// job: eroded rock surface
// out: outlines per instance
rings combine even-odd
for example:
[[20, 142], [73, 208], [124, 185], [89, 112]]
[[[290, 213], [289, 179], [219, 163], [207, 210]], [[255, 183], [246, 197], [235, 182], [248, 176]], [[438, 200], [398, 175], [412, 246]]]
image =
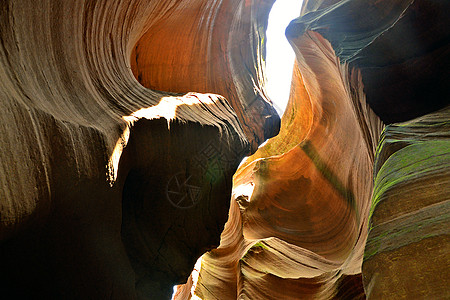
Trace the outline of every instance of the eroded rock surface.
[[[228, 212], [232, 175], [242, 157], [266, 138], [278, 133], [279, 119], [270, 103], [261, 95], [234, 95], [232, 103], [216, 93], [223, 91], [213, 87], [207, 88], [212, 94], [188, 93], [167, 87], [162, 92], [146, 88], [133, 76], [131, 59], [134, 48], [153, 23], [181, 2], [140, 1], [1, 1], [0, 6], [0, 106], [3, 113], [1, 118], [0, 197], [1, 286], [2, 296], [13, 298], [133, 299], [137, 297], [150, 299], [170, 297], [172, 286], [186, 280], [198, 256], [217, 245]], [[230, 89], [248, 85], [219, 66], [219, 71], [226, 74], [219, 83]], [[257, 76], [251, 72], [246, 80], [258, 82]], [[199, 91], [194, 85], [189, 92]], [[182, 18], [191, 18], [187, 13]]]
[[450, 183], [450, 126], [449, 122], [450, 108], [403, 123], [393, 124], [386, 127], [379, 146], [375, 166], [375, 186], [371, 211], [371, 227], [366, 246], [363, 267], [364, 282], [369, 299], [387, 298], [429, 298], [444, 299], [450, 296], [447, 286], [450, 284], [450, 274], [447, 267], [450, 263], [449, 233]]
[[152, 89], [185, 93], [192, 91], [199, 92], [212, 92], [225, 96], [239, 117], [243, 129], [250, 141], [254, 151], [260, 144], [277, 133], [279, 128], [279, 118], [272, 106], [263, 99], [267, 99], [264, 90], [265, 79], [262, 68], [265, 52], [265, 43], [264, 36], [270, 9], [274, 1], [261, 0], [241, 1], [230, 0], [224, 1], [184, 0], [182, 1], [166, 1], [158, 5], [159, 10], [153, 11], [146, 26], [146, 31], [136, 43], [131, 54], [131, 66], [134, 75], [143, 85]]
[[[329, 42], [317, 33], [310, 32], [291, 40], [295, 47], [298, 63], [295, 69], [292, 92], [287, 112], [283, 116], [280, 134], [272, 139], [241, 165], [234, 178], [234, 197], [231, 202], [230, 216], [222, 236], [220, 247], [204, 255], [196, 290], [196, 294], [203, 299], [211, 299], [220, 294], [223, 299], [286, 299], [313, 298], [325, 299], [334, 298], [364, 298], [360, 272], [365, 241], [372, 188], [371, 174], [377, 138], [382, 128], [382, 123], [366, 104], [359, 73], [350, 72], [346, 64], [341, 65]], [[240, 194], [245, 188], [250, 191]]]
[[[426, 212], [417, 211], [418, 217], [406, 215], [404, 220], [397, 220], [398, 215], [390, 215], [399, 206], [414, 212], [423, 203], [441, 202], [448, 198], [447, 188], [434, 190], [434, 183], [440, 187], [448, 185], [448, 172], [444, 171], [449, 147], [442, 141], [449, 115], [443, 112], [428, 117], [435, 120], [398, 126], [412, 144], [417, 143], [414, 153], [428, 157], [436, 164], [432, 173], [417, 168], [414, 178], [405, 175], [400, 184], [395, 178], [404, 166], [394, 158], [384, 172], [392, 177], [389, 181], [375, 180], [372, 231], [366, 246], [373, 189], [372, 166], [379, 169], [392, 153], [405, 146], [401, 142], [375, 150], [383, 125], [379, 118], [388, 123], [406, 120], [448, 106], [448, 58], [440, 55], [448, 52], [448, 23], [443, 15], [448, 9], [448, 2], [392, 1], [307, 1], [302, 8], [302, 17], [292, 22], [285, 33], [296, 52], [297, 59], [288, 107], [283, 117], [280, 134], [262, 147], [239, 168], [234, 179], [234, 195], [231, 201], [230, 216], [222, 236], [220, 247], [203, 256], [198, 281], [193, 277], [179, 292], [180, 297], [186, 297], [195, 285], [193, 294], [205, 299], [214, 299], [218, 294], [224, 299], [338, 299], [418, 297], [445, 297], [448, 275], [445, 269], [448, 264], [447, 234], [448, 222], [442, 205]], [[384, 206], [389, 213], [385, 222], [392, 223], [388, 230], [376, 217], [378, 197], [389, 199]], [[418, 258], [405, 269], [419, 271], [410, 278], [402, 270], [409, 260]], [[438, 257], [435, 262], [419, 250], [426, 246]], [[424, 193], [408, 194], [416, 185], [430, 188]], [[365, 250], [366, 258], [362, 283], [361, 266]], [[421, 227], [429, 227], [423, 235], [412, 228]], [[428, 278], [436, 278], [436, 291], [428, 282]], [[384, 194], [387, 188], [402, 202]], [[377, 247], [388, 249], [370, 258], [370, 253], [377, 253]], [[410, 237], [397, 240], [406, 230]], [[386, 135], [398, 125], [393, 124], [386, 131]], [[428, 145], [422, 141], [422, 137], [433, 141]], [[440, 153], [429, 153], [435, 145]]]
[[[0, 263], [0, 288], [2, 297], [37, 299], [169, 299], [174, 285], [180, 283], [175, 299], [299, 299], [430, 298], [448, 297], [448, 165], [449, 1], [377, 0], [305, 0], [300, 17], [291, 23], [286, 33], [296, 56], [289, 103], [281, 122], [265, 93], [264, 60], [266, 23], [273, 0], [151, 0], [89, 1], [61, 0], [5, 0], [0, 2]], [[189, 275], [198, 257], [206, 252], [196, 270]], [[243, 155], [252, 154], [235, 172]], [[272, 137], [262, 148], [257, 146]], [[389, 124], [378, 142], [385, 124]]]
[[292, 22], [290, 26], [290, 31], [314, 30], [329, 40], [342, 62], [348, 62], [351, 67], [356, 67], [361, 71], [364, 88], [368, 103], [378, 116], [386, 123], [405, 121], [445, 107], [449, 104], [448, 96], [448, 84], [450, 60], [450, 29], [447, 16], [450, 9], [450, 3], [444, 0], [436, 1], [416, 1], [412, 0], [378, 1], [374, 0], [362, 1], [307, 1], [303, 8], [303, 17]]

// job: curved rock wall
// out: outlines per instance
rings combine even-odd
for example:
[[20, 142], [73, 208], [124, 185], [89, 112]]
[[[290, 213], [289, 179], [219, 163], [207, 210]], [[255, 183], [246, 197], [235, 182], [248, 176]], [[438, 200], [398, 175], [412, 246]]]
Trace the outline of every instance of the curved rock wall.
[[404, 123], [393, 124], [386, 127], [379, 145], [375, 165], [375, 186], [371, 211], [371, 229], [368, 237], [363, 265], [364, 283], [368, 297], [372, 299], [387, 298], [427, 298], [444, 299], [450, 296], [447, 286], [450, 282], [450, 274], [447, 267], [450, 262], [449, 252], [450, 194], [449, 185], [450, 171], [450, 126], [449, 122], [450, 108], [442, 110]]
[[[371, 174], [377, 139], [383, 125], [366, 104], [360, 74], [356, 71], [350, 72], [346, 64], [341, 65], [329, 42], [315, 32], [308, 32], [301, 36], [290, 39], [296, 51], [298, 64], [295, 69], [290, 101], [283, 117], [280, 134], [269, 141], [241, 165], [234, 177], [234, 191], [229, 219], [222, 236], [220, 247], [203, 256], [196, 294], [203, 299], [210, 299], [220, 294], [223, 299], [296, 299], [300, 297], [325, 299], [334, 298], [364, 298], [361, 280], [361, 265], [367, 231], [372, 185]], [[340, 290], [345, 285], [347, 290]]]
[[450, 41], [450, 30], [448, 23], [449, 2], [444, 0], [436, 1], [417, 1], [411, 0], [381, 1], [372, 0], [364, 1], [320, 1], [306, 1], [303, 9], [304, 17], [293, 22], [298, 31], [313, 30], [323, 35], [332, 45], [342, 62], [347, 62], [361, 71], [365, 92], [369, 105], [385, 123], [402, 122], [445, 107], [449, 104], [446, 96], [448, 91]]
[[[199, 91], [199, 86], [182, 91], [164, 86], [165, 92], [145, 88], [133, 75], [131, 60], [134, 48], [161, 16], [167, 16], [180, 1], [25, 1], [1, 1], [0, 6], [0, 106], [4, 113], [1, 118], [0, 193], [1, 288], [5, 297], [20, 298], [97, 298], [132, 299], [136, 297], [169, 297], [173, 284], [185, 281], [198, 256], [217, 245], [228, 211], [232, 174], [251, 144], [254, 149], [266, 138], [278, 133], [279, 119], [270, 103], [260, 94], [227, 93], [233, 98], [230, 102], [217, 94], [227, 88], [237, 90], [245, 86], [247, 92], [254, 90], [247, 85], [248, 80], [258, 86], [261, 75], [241, 69], [246, 65], [255, 65], [251, 59], [262, 51], [249, 51], [234, 59], [234, 69], [217, 65], [216, 74], [224, 74], [218, 85], [225, 87], [209, 86], [202, 91], [216, 94], [192, 93], [182, 96], [178, 92]], [[252, 35], [257, 42], [259, 31], [235, 25], [234, 35]], [[237, 55], [227, 49], [211, 57]], [[196, 41], [189, 46], [194, 48], [200, 38], [192, 35], [187, 39]], [[186, 13], [181, 18], [195, 19], [196, 11], [192, 10], [193, 17]], [[184, 207], [188, 199], [193, 207]], [[246, 73], [245, 79], [234, 75]], [[173, 262], [165, 257], [177, 257]]]
[[[269, 141], [241, 165], [234, 177], [234, 190], [228, 222], [222, 235], [220, 248], [203, 255], [198, 278], [179, 288], [179, 296], [190, 294], [205, 299], [213, 299], [219, 295], [224, 299], [332, 299], [445, 297], [449, 276], [445, 269], [448, 264], [446, 207], [448, 174], [445, 168], [448, 154], [447, 135], [448, 114], [444, 111], [429, 115], [413, 123], [388, 126], [379, 151], [375, 151], [383, 125], [366, 103], [387, 123], [404, 121], [448, 105], [448, 60], [448, 24], [444, 16], [449, 7], [446, 1], [306, 1], [302, 9], [302, 17], [290, 23], [286, 33], [297, 55], [290, 100], [282, 121], [280, 134]], [[398, 160], [395, 153], [407, 144], [416, 144]], [[372, 166], [375, 160], [376, 176], [372, 207]], [[366, 248], [369, 212], [373, 213], [369, 240]], [[423, 165], [410, 166], [402, 162], [423, 161]], [[431, 251], [431, 257], [420, 251], [425, 247]], [[384, 160], [391, 163], [383, 169]], [[366, 255], [362, 271], [363, 251]], [[403, 269], [416, 273], [410, 276]], [[386, 136], [395, 135], [394, 141]], [[377, 215], [386, 216], [382, 221]], [[429, 279], [437, 283], [428, 284]]]
[[136, 78], [145, 86], [152, 89], [184, 93], [192, 91], [199, 92], [213, 92], [226, 97], [238, 115], [242, 126], [254, 149], [265, 140], [274, 135], [273, 128], [279, 121], [273, 108], [268, 102], [264, 89], [263, 61], [265, 54], [265, 42], [264, 37], [269, 12], [274, 0], [264, 0], [238, 1], [234, 0], [222, 1], [188, 0], [190, 1], [168, 1], [160, 5], [165, 7], [163, 12], [159, 10], [152, 14], [146, 31], [133, 48], [131, 59], [131, 67]]
[[[264, 62], [266, 22], [273, 0], [163, 0], [80, 1], [56, 0], [5, 0], [0, 2], [0, 147], [0, 289], [6, 298], [85, 299], [170, 299], [173, 284], [187, 283], [179, 287], [175, 299], [198, 297], [205, 299], [336, 299], [446, 297], [449, 279], [448, 266], [448, 97], [449, 48], [448, 1], [378, 0], [325, 0], [305, 1], [299, 18], [291, 22], [286, 34], [296, 54], [290, 101], [281, 122], [265, 94]], [[194, 273], [189, 275], [198, 257], [207, 251]], [[259, 143], [281, 132], [258, 150]], [[384, 131], [377, 151], [377, 144], [384, 124], [390, 124]], [[251, 154], [236, 171], [242, 156]]]

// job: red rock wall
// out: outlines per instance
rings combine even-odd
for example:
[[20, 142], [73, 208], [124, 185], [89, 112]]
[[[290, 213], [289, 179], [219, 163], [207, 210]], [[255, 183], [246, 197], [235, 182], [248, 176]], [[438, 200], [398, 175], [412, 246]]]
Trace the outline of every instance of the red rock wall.
[[[297, 60], [288, 108], [282, 119], [281, 132], [241, 165], [234, 177], [234, 189], [229, 220], [222, 235], [221, 246], [204, 256], [196, 293], [201, 299], [209, 299], [220, 293], [223, 299], [285, 299], [314, 298], [327, 299], [336, 297], [349, 298], [363, 298], [364, 294], [361, 282], [361, 265], [367, 231], [372, 185], [371, 174], [377, 138], [382, 128], [382, 124], [365, 102], [360, 75], [357, 71], [350, 72], [345, 64], [341, 66], [329, 42], [315, 32], [308, 32], [302, 36], [291, 40], [296, 50]], [[240, 195], [240, 187], [250, 185], [253, 192]]]
[[[217, 245], [228, 211], [232, 175], [244, 153], [278, 132], [279, 119], [269, 101], [260, 93], [254, 93], [248, 82], [261, 86], [254, 60], [259, 62], [260, 51], [250, 47], [241, 57], [227, 49], [211, 56], [234, 56], [233, 67], [217, 63], [214, 74], [223, 74], [216, 86], [206, 86], [202, 91], [209, 94], [178, 94], [201, 90], [197, 85], [182, 91], [161, 84], [158, 91], [144, 87], [133, 75], [133, 51], [154, 24], [172, 20], [168, 17], [180, 1], [23, 1], [0, 2], [0, 107], [4, 113], [1, 118], [0, 195], [1, 289], [7, 298], [97, 298], [132, 299], [136, 297], [169, 297], [173, 285], [186, 279], [197, 257]], [[182, 178], [196, 180], [193, 185], [202, 202], [190, 211], [172, 206], [166, 194], [171, 179], [181, 171]], [[184, 45], [185, 54], [194, 53], [200, 37], [179, 32], [179, 37], [193, 42]], [[239, 18], [234, 23], [236, 36], [252, 34], [253, 39], [259, 43], [259, 31], [251, 31], [252, 26], [239, 27]], [[186, 20], [198, 20], [197, 10], [177, 11], [178, 27]], [[234, 90], [229, 101], [216, 93], [227, 89]], [[165, 48], [168, 55], [179, 45], [174, 43]], [[205, 1], [197, 7], [200, 11], [212, 2]], [[231, 4], [225, 11], [233, 13], [237, 6]], [[253, 67], [252, 73], [243, 68], [246, 64]], [[177, 32], [168, 32], [175, 41]], [[211, 15], [211, 10], [204, 10], [205, 17]], [[218, 26], [215, 35], [224, 31]], [[194, 68], [191, 77], [198, 76]], [[164, 257], [179, 257], [172, 261]], [[232, 75], [245, 74], [245, 78]], [[146, 216], [136, 212], [149, 212]]]
[[[265, 93], [264, 62], [266, 21], [273, 0], [175, 1], [137, 0], [103, 1], [5, 0], [0, 2], [0, 187], [0, 289], [4, 298], [87, 299], [169, 299], [174, 284], [188, 282], [178, 289], [177, 299], [190, 298], [192, 293], [204, 299], [332, 299], [446, 297], [448, 282], [448, 220], [446, 213], [448, 198], [448, 90], [449, 50], [448, 1], [377, 0], [359, 1], [305, 1], [299, 18], [290, 23], [286, 34], [297, 56], [289, 103], [281, 123]], [[189, 274], [197, 258], [204, 252], [198, 280]], [[383, 124], [380, 119], [389, 125], [376, 152]], [[253, 153], [234, 174], [240, 160], [247, 153]], [[281, 133], [258, 149], [261, 142], [277, 134]], [[418, 118], [404, 124], [393, 123]]]
[[137, 42], [131, 56], [131, 65], [134, 75], [144, 86], [152, 89], [182, 93], [193, 91], [198, 92], [213, 92], [226, 97], [238, 115], [242, 126], [254, 149], [266, 139], [274, 135], [271, 128], [278, 121], [264, 91], [265, 80], [262, 67], [265, 48], [264, 36], [269, 12], [274, 0], [258, 0], [244, 1], [236, 0], [218, 1], [190, 0], [188, 1], [176, 1], [159, 5], [165, 9], [156, 10], [151, 16], [147, 25], [147, 30]]
[[[236, 172], [229, 220], [222, 235], [221, 247], [204, 255], [195, 294], [201, 298], [213, 298], [220, 294], [225, 299], [296, 299], [415, 298], [426, 297], [445, 298], [449, 277], [446, 267], [448, 260], [446, 242], [448, 221], [445, 216], [448, 194], [447, 189], [436, 189], [448, 183], [446, 134], [448, 115], [445, 111], [429, 115], [412, 123], [393, 125], [387, 129], [379, 151], [375, 153], [382, 125], [378, 117], [388, 123], [407, 120], [448, 105], [448, 61], [448, 23], [443, 15], [450, 9], [446, 1], [307, 1], [302, 7], [302, 17], [292, 22], [287, 30], [287, 36], [297, 55], [290, 100], [282, 121], [280, 134], [269, 141], [245, 162]], [[413, 163], [411, 155], [426, 165], [426, 171], [417, 165], [406, 165], [396, 157], [398, 150], [406, 146], [412, 152], [402, 151], [401, 159]], [[376, 157], [377, 179], [372, 200], [372, 166]], [[368, 245], [365, 245], [369, 224], [369, 210], [372, 214]], [[180, 287], [180, 294], [191, 288]], [[431, 257], [419, 249], [428, 249]], [[365, 252], [364, 269], [362, 273], [363, 252]], [[378, 116], [366, 105], [366, 100]]]

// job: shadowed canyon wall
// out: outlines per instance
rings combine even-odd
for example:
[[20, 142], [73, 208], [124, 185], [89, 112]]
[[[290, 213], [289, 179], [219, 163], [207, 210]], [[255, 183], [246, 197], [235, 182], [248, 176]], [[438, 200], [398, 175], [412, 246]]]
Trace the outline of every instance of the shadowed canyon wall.
[[173, 285], [180, 284], [174, 299], [349, 299], [448, 298], [450, 253], [448, 236], [449, 170], [449, 47], [448, 1], [381, 0], [305, 1], [298, 19], [294, 19], [285, 32], [296, 56], [289, 103], [281, 122], [265, 92], [264, 60], [266, 23], [273, 0], [189, 0], [53, 1], [6, 0], [0, 2], [0, 132], [0, 288], [3, 297], [10, 299], [170, 299]]

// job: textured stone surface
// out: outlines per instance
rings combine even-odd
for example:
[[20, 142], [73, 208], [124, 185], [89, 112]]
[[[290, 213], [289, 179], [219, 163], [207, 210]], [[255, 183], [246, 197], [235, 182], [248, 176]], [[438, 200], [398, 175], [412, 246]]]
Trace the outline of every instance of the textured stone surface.
[[[387, 123], [410, 119], [448, 105], [448, 60], [443, 53], [448, 53], [448, 22], [444, 19], [449, 3], [442, 1], [306, 1], [302, 9], [302, 17], [292, 22], [285, 33], [296, 52], [297, 59], [288, 107], [282, 119], [280, 134], [267, 143], [241, 165], [234, 178], [234, 195], [231, 201], [230, 216], [222, 236], [220, 247], [203, 256], [201, 269], [194, 294], [203, 299], [213, 299], [219, 295], [224, 299], [331, 299], [422, 297], [444, 298], [449, 275], [443, 268], [448, 265], [447, 232], [448, 223], [446, 210], [439, 206], [400, 220], [389, 214], [391, 238], [380, 246], [377, 242], [384, 238], [382, 226], [372, 231], [374, 239], [365, 246], [372, 193], [375, 203], [384, 190], [386, 182], [375, 181], [375, 191], [372, 190], [372, 166], [375, 160], [375, 173], [390, 155], [404, 145], [401, 141], [375, 153], [382, 124], [366, 103]], [[436, 141], [427, 145], [420, 142], [422, 137], [414, 134], [418, 126], [404, 126], [401, 131], [404, 136], [410, 134], [411, 143], [418, 143], [414, 153], [419, 157], [436, 148], [435, 172], [429, 175], [425, 169], [413, 180], [406, 176], [404, 184], [412, 186], [417, 183], [437, 184], [440, 188], [414, 192], [401, 185], [394, 187], [393, 194], [402, 197], [403, 189], [411, 196], [403, 206], [400, 200], [375, 209], [381, 211], [416, 210], [418, 205], [448, 199], [448, 168], [445, 163], [448, 146]], [[448, 115], [441, 115], [435, 129], [427, 123], [421, 131], [430, 140], [440, 139], [447, 130]], [[375, 248], [382, 252], [367, 261], [363, 291], [361, 276], [362, 254], [370, 255]], [[402, 168], [402, 163], [394, 160], [385, 170], [393, 176]], [[420, 252], [417, 242], [424, 237], [423, 248], [430, 249], [433, 259]], [[193, 280], [178, 290], [185, 297], [195, 284]], [[408, 254], [417, 258], [407, 269]], [[402, 268], [418, 272], [409, 278]], [[408, 232], [410, 237], [400, 238], [398, 232]], [[402, 254], [392, 254], [392, 249], [402, 249]], [[428, 277], [436, 278], [435, 284], [429, 284]], [[374, 213], [373, 225], [379, 222]], [[391, 125], [387, 132], [398, 125]], [[440, 285], [432, 292], [433, 285]], [[403, 247], [410, 242], [411, 248]]]
[[151, 18], [146, 27], [146, 31], [136, 43], [131, 54], [131, 66], [134, 75], [143, 85], [152, 89], [185, 93], [192, 91], [199, 92], [213, 92], [225, 96], [239, 117], [243, 129], [250, 141], [254, 150], [264, 141], [278, 131], [279, 118], [271, 105], [263, 100], [267, 98], [264, 91], [265, 78], [262, 70], [265, 48], [264, 36], [269, 12], [274, 0], [262, 0], [240, 1], [233, 0], [221, 1], [186, 0], [182, 1], [166, 1], [158, 6], [165, 8], [152, 13]]
[[309, 32], [292, 40], [297, 57], [290, 102], [283, 117], [280, 134], [269, 141], [241, 165], [234, 177], [234, 196], [231, 201], [230, 216], [222, 236], [220, 247], [203, 256], [196, 294], [203, 299], [211, 299], [220, 294], [222, 299], [238, 299], [364, 298], [360, 270], [365, 242], [372, 189], [372, 168], [377, 140], [382, 128], [382, 123], [365, 103], [360, 76], [357, 72], [350, 73], [346, 64], [341, 65], [329, 42], [315, 32]]
[[339, 58], [361, 71], [368, 103], [381, 119], [386, 123], [405, 121], [424, 114], [448, 106], [448, 83], [450, 64], [450, 28], [448, 24], [448, 14], [450, 10], [450, 3], [445, 0], [430, 0], [418, 1], [410, 0], [380, 1], [376, 0], [360, 1], [322, 1], [307, 1], [303, 13], [310, 13], [291, 23], [291, 31], [300, 32], [311, 30], [318, 32], [331, 42]]
[[[52, 139], [39, 141], [46, 146], [51, 147], [49, 169], [53, 177], [50, 181], [52, 197], [38, 199], [49, 206], [47, 215], [39, 215], [40, 211], [26, 210], [19, 199], [2, 199], [2, 228], [4, 235], [1, 246], [1, 270], [1, 281], [2, 293], [12, 298], [71, 298], [75, 299], [96, 298], [132, 299], [136, 297], [152, 300], [152, 295], [162, 299], [170, 297], [173, 285], [186, 280], [198, 256], [219, 244], [219, 237], [227, 216], [232, 176], [243, 154], [249, 146], [233, 112], [224, 99], [215, 95], [190, 94], [183, 97], [162, 98], [161, 104], [139, 111], [125, 118], [129, 124], [115, 150], [121, 149], [122, 143], [129, 142], [121, 154], [117, 177], [113, 183], [108, 182], [108, 158], [98, 150], [87, 154], [97, 154], [97, 170], [97, 177], [85, 175], [78, 177], [74, 173], [77, 169], [83, 171], [65, 147], [69, 147], [55, 123], [45, 123]], [[196, 120], [168, 118], [183, 108], [195, 112]], [[225, 109], [219, 115], [229, 122], [213, 124], [206, 121], [202, 124], [197, 120], [212, 120], [216, 109]], [[32, 214], [27, 220], [22, 216], [26, 213]], [[206, 106], [210, 109], [197, 111]]]
[[381, 142], [377, 151], [378, 158], [375, 164], [375, 185], [371, 211], [371, 228], [366, 247], [363, 268], [363, 276], [368, 298], [374, 299], [423, 298], [445, 299], [450, 296], [447, 286], [450, 284], [450, 275], [448, 268], [450, 261], [449, 235], [450, 215], [450, 152], [450, 125], [449, 121], [450, 109], [446, 109], [408, 122], [389, 125], [383, 133]]
[[[197, 85], [184, 91], [166, 85], [156, 90], [146, 88], [137, 81], [132, 72], [132, 51], [152, 25], [163, 22], [174, 7], [187, 5], [188, 1], [0, 1], [0, 108], [3, 112], [0, 118], [0, 273], [2, 297], [17, 298], [133, 299], [137, 297], [150, 299], [170, 297], [173, 285], [186, 280], [198, 256], [217, 245], [228, 212], [232, 175], [243, 155], [267, 138], [278, 132], [279, 119], [272, 106], [262, 94], [224, 93], [226, 89], [234, 90], [245, 86], [247, 92], [255, 90], [247, 82], [259, 83], [260, 74], [248, 73], [244, 65], [258, 65], [246, 59], [262, 52], [249, 46], [244, 58], [235, 57], [233, 70], [219, 65], [215, 73], [207, 76], [223, 75], [216, 86], [208, 86], [201, 91], [215, 94], [182, 94], [201, 90]], [[179, 32], [169, 32], [171, 38], [182, 37], [194, 42], [183, 46], [185, 56], [192, 52], [200, 37]], [[252, 26], [235, 28], [233, 35], [252, 35], [257, 41], [259, 32], [249, 32]], [[197, 20], [197, 9], [182, 14], [179, 18]], [[211, 51], [211, 57], [231, 55], [231, 51], [226, 49], [216, 55]], [[239, 41], [230, 41], [233, 50]], [[227, 29], [214, 25], [218, 32]], [[232, 75], [247, 74], [245, 78]], [[206, 5], [211, 1], [198, 1]]]
[[[449, 272], [448, 226], [449, 136], [448, 119], [449, 37], [448, 14], [450, 2], [425, 0], [327, 0], [305, 1], [299, 18], [290, 23], [286, 33], [296, 57], [289, 104], [281, 122], [265, 93], [264, 61], [266, 20], [274, 0], [129, 0], [111, 1], [39, 0], [0, 0], [0, 290], [2, 299], [169, 299], [174, 284], [187, 283], [179, 287], [175, 299], [198, 297], [205, 299], [309, 299], [448, 298]], [[191, 275], [196, 259], [208, 250]], [[252, 154], [236, 171], [241, 157]], [[388, 125], [377, 146], [383, 127], [382, 119]], [[281, 132], [258, 150], [259, 144]]]

